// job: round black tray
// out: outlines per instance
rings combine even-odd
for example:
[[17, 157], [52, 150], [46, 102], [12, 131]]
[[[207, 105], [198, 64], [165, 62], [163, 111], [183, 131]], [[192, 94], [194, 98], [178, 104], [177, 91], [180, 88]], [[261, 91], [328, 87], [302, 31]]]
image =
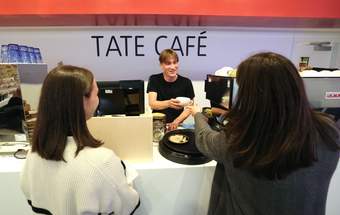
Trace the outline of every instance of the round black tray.
[[[198, 151], [195, 144], [195, 139], [194, 130], [192, 129], [179, 129], [166, 133], [162, 139], [159, 143], [159, 151], [162, 156], [171, 161], [182, 164], [193, 165], [203, 164], [208, 162], [212, 160], [208, 158]], [[182, 134], [188, 136], [189, 138], [188, 142], [184, 144], [180, 144], [172, 143], [169, 139], [170, 135], [171, 136], [177, 134]]]

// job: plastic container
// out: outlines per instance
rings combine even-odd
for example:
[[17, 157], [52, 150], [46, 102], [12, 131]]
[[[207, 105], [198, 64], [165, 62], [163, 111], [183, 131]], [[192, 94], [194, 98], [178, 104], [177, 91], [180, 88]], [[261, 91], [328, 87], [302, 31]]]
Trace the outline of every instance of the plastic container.
[[157, 112], [153, 113], [153, 142], [157, 142], [158, 143], [163, 137], [166, 131], [166, 115], [162, 113], [158, 113]]

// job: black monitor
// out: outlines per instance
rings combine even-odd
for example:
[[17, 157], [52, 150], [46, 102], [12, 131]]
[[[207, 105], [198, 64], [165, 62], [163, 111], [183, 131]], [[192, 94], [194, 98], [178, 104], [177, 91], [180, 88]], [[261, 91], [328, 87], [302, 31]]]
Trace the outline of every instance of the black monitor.
[[144, 82], [141, 80], [123, 80], [121, 81], [97, 81], [99, 92], [98, 94], [99, 98], [99, 104], [96, 113], [97, 116], [122, 114], [129, 115], [137, 115], [145, 113], [144, 104]]
[[236, 98], [238, 86], [236, 82], [236, 78], [234, 77], [229, 77], [212, 75], [208, 74], [206, 79], [205, 82], [205, 86], [206, 98], [211, 101], [212, 104], [216, 104], [227, 109], [230, 109], [236, 100]]

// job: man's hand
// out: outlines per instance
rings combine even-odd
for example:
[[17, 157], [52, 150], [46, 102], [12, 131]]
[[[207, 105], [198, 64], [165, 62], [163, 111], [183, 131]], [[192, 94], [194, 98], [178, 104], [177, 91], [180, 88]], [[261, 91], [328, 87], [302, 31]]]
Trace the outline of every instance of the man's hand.
[[167, 131], [169, 131], [176, 130], [180, 123], [179, 124], [176, 120], [172, 122], [167, 124]]
[[176, 99], [172, 99], [168, 100], [169, 102], [169, 108], [178, 109], [176, 110], [183, 109], [183, 107], [184, 106], [180, 105], [180, 101]]

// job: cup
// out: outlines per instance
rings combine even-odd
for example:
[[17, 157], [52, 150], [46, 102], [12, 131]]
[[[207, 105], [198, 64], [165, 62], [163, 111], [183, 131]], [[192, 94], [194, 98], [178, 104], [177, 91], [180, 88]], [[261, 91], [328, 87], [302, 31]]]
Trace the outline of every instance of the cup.
[[185, 106], [189, 105], [191, 103], [191, 99], [187, 97], [176, 97], [175, 99], [179, 101], [180, 103], [179, 104], [184, 107]]
[[202, 114], [206, 116], [208, 118], [212, 118], [213, 116], [212, 110], [211, 107], [203, 107], [202, 110]]
[[308, 69], [309, 63], [309, 57], [300, 57], [299, 67], [299, 71], [302, 72], [304, 70]]

